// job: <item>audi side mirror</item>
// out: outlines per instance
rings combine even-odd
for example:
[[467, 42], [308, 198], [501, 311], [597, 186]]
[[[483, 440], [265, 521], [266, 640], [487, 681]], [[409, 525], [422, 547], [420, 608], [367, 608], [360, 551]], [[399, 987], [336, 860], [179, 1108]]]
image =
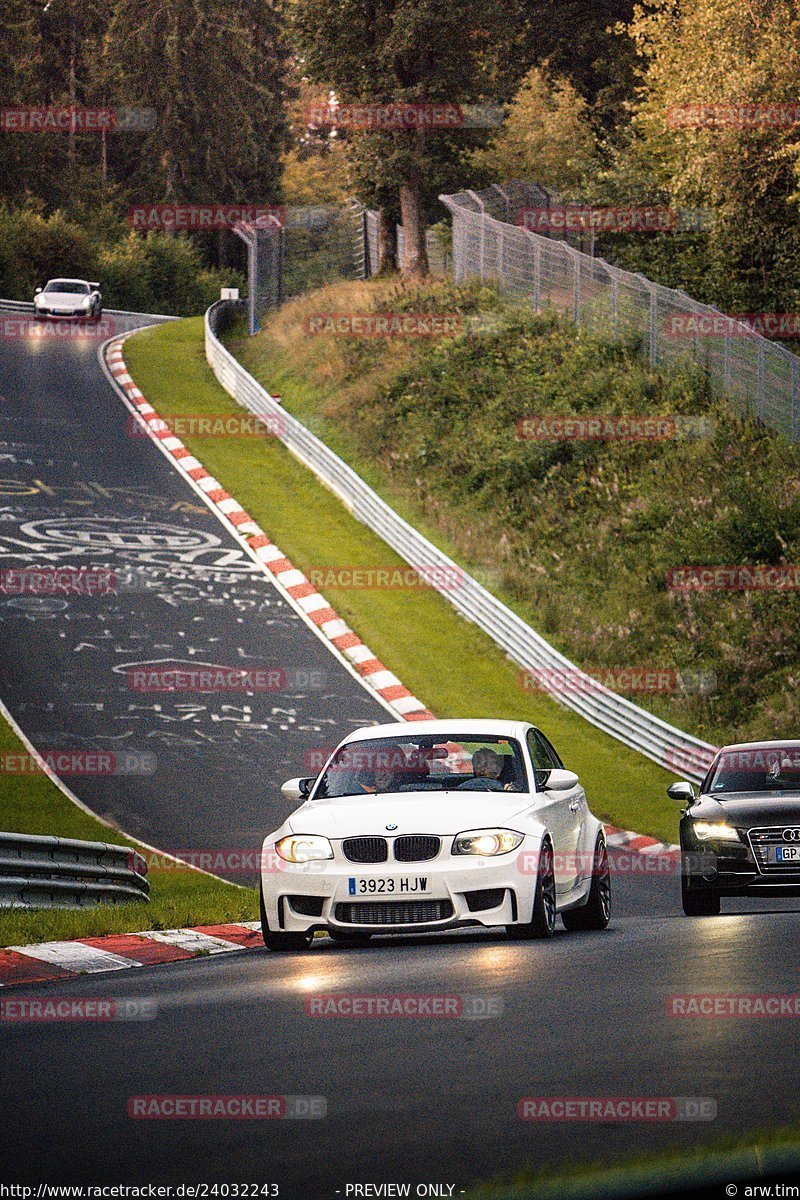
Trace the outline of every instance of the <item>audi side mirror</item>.
[[696, 794], [694, 786], [691, 782], [685, 781], [681, 781], [670, 785], [667, 789], [667, 794], [669, 798], [683, 805], [689, 805], [693, 803], [696, 798]]

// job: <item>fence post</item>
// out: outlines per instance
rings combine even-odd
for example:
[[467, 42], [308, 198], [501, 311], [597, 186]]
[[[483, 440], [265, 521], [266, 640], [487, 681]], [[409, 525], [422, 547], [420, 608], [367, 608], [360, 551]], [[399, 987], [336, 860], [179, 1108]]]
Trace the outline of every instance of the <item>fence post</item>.
[[657, 345], [657, 331], [656, 327], [657, 317], [657, 286], [648, 279], [639, 273], [635, 273], [635, 276], [647, 291], [649, 298], [648, 356], [650, 365], [655, 366], [658, 360]]
[[724, 374], [723, 378], [724, 384], [724, 392], [729, 393], [731, 385], [731, 335], [730, 320], [727, 320], [725, 326], [724, 357]]
[[576, 327], [580, 325], [580, 286], [581, 282], [580, 263], [580, 254], [576, 251], [573, 256], [574, 272], [573, 297], [573, 317]]
[[533, 239], [534, 253], [533, 296], [534, 310], [537, 311], [541, 308], [541, 244], [536, 235], [530, 230], [524, 230], [529, 237]]

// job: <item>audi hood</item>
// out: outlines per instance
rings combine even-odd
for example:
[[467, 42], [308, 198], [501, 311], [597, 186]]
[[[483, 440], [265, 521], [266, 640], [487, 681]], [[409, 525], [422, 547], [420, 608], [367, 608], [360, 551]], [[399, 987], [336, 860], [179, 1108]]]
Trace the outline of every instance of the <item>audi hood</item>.
[[800, 826], [800, 792], [784, 793], [761, 792], [728, 793], [724, 796], [701, 795], [688, 810], [688, 815], [694, 820], [726, 821], [735, 827], [750, 828], [760, 826]]

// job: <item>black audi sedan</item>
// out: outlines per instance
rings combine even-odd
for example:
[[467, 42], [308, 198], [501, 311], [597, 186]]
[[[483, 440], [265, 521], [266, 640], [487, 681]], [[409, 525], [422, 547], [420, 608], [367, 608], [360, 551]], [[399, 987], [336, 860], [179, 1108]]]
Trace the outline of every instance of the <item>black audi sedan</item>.
[[719, 914], [722, 896], [800, 896], [800, 740], [729, 745], [718, 752], [697, 792], [690, 782], [673, 783], [667, 790], [669, 797], [686, 805], [680, 823], [682, 909], [687, 916], [711, 916]]

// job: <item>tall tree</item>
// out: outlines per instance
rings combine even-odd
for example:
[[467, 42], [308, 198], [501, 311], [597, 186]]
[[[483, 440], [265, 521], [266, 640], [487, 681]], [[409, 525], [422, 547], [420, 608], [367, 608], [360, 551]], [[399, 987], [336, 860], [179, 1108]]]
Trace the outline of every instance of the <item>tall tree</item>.
[[[477, 104], [493, 95], [492, 57], [508, 5], [507, 0], [467, 0], [459, 6], [448, 0], [341, 0], [335, 5], [326, 0], [306, 0], [295, 8], [294, 19], [305, 73], [313, 80], [333, 87], [340, 104]], [[352, 129], [346, 134], [355, 176], [361, 181], [361, 198], [389, 205], [396, 196], [396, 206], [405, 231], [406, 255], [402, 270], [411, 276], [427, 272], [425, 237], [426, 203], [442, 188], [474, 141], [467, 131], [444, 132], [436, 129], [404, 128], [391, 133]]]
[[[773, 304], [800, 302], [800, 233], [797, 216], [800, 199], [800, 124], [796, 119], [800, 70], [800, 0], [750, 0], [744, 7], [736, 0], [655, 0], [646, 7], [637, 8], [630, 32], [642, 63], [641, 87], [632, 122], [633, 138], [622, 165], [632, 179], [646, 180], [652, 197], [656, 188], [677, 205], [714, 208], [718, 219], [709, 241], [720, 262], [718, 276], [728, 294], [718, 297], [726, 304]], [[763, 106], [764, 120], [747, 117], [745, 109], [722, 111], [727, 104]], [[702, 124], [697, 127], [698, 105], [710, 105]]]
[[269, 202], [278, 198], [280, 187], [280, 157], [289, 142], [285, 106], [290, 90], [288, 81], [289, 47], [284, 37], [280, 9], [270, 0], [238, 0], [236, 5], [220, 0], [118, 0], [106, 39], [104, 56], [118, 101], [156, 108], [158, 124], [145, 140], [144, 153], [151, 158], [159, 178], [149, 177], [144, 184], [153, 200], [173, 201]]

